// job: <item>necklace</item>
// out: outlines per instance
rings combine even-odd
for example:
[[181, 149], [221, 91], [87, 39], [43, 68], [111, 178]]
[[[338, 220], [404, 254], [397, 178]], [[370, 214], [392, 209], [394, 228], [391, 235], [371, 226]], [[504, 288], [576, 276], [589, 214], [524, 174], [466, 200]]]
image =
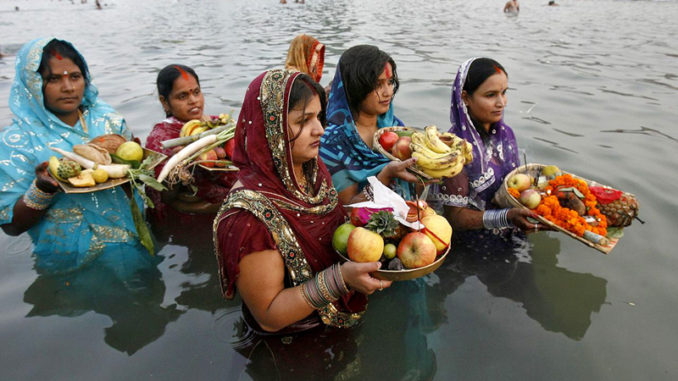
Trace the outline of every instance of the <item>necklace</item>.
[[302, 175], [297, 177], [297, 180], [299, 185], [301, 189], [305, 192], [308, 190], [308, 185], [306, 177], [303, 173]]

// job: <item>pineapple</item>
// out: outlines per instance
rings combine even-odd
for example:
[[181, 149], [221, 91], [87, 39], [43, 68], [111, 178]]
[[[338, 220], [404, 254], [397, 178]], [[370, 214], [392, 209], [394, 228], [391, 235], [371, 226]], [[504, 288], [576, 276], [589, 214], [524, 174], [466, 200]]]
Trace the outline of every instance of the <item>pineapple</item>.
[[608, 226], [613, 227], [622, 227], [630, 225], [632, 221], [638, 214], [638, 202], [634, 197], [628, 194], [624, 194], [616, 200], [604, 204], [599, 202], [597, 206], [601, 213], [606, 216], [607, 220]]
[[369, 220], [365, 226], [365, 228], [375, 232], [380, 235], [385, 239], [390, 240], [397, 240], [405, 234], [405, 230], [394, 217], [392, 213], [388, 211], [379, 211], [371, 215]]

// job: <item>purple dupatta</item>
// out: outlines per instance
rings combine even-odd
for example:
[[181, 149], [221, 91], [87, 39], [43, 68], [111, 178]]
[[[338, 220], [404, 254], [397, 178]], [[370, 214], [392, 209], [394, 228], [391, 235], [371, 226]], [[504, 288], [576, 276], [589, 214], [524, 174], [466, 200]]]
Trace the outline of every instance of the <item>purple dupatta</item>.
[[450, 113], [451, 127], [449, 131], [473, 144], [473, 161], [464, 168], [464, 173], [468, 179], [468, 197], [456, 198], [456, 202], [446, 204], [463, 207], [472, 205], [481, 210], [485, 209], [485, 205], [490, 202], [505, 176], [520, 164], [516, 139], [512, 129], [504, 123], [503, 116], [500, 121], [491, 125], [489, 132], [489, 138], [483, 139], [474, 124], [462, 99], [462, 93], [469, 69], [472, 63], [477, 58], [471, 58], [462, 64], [457, 73], [452, 90]]

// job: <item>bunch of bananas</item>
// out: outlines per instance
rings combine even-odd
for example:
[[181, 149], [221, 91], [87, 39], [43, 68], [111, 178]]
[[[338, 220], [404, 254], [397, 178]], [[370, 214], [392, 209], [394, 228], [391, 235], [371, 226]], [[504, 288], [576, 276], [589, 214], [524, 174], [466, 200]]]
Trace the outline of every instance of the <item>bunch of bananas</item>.
[[182, 127], [180, 133], [180, 137], [189, 136], [202, 133], [210, 129], [224, 125], [226, 125], [232, 120], [229, 114], [220, 114], [217, 119], [212, 119], [205, 121], [200, 120], [196, 119], [186, 122]]
[[462, 171], [464, 165], [469, 163], [473, 160], [472, 145], [465, 140], [449, 132], [439, 133], [436, 126], [433, 125], [425, 127], [424, 133], [416, 132], [412, 134], [411, 139], [410, 147], [412, 151], [412, 157], [417, 159], [416, 165], [423, 172], [433, 178], [453, 177]]

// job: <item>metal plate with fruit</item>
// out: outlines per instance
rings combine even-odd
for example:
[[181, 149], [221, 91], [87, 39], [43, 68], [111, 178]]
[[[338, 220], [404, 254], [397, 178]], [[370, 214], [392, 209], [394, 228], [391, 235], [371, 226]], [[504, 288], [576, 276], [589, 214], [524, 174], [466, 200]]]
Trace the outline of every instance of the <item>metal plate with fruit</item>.
[[[595, 218], [586, 215], [597, 209], [605, 216], [607, 228], [604, 236], [587, 230], [581, 235], [560, 226], [541, 215], [538, 216], [539, 222], [565, 234], [605, 254], [611, 252], [623, 235], [623, 227], [630, 224], [630, 220], [636, 217], [638, 208], [633, 194], [618, 191], [609, 186], [562, 171], [557, 166], [531, 163], [516, 168], [506, 176], [500, 188], [495, 196], [495, 203], [502, 207], [516, 207], [534, 210], [539, 214], [541, 210], [540, 206], [548, 196], [555, 196], [559, 207], [575, 212], [586, 222], [592, 224], [596, 223]], [[595, 195], [595, 197], [589, 196], [592, 200], [589, 205], [585, 205], [586, 199], [580, 190], [574, 187], [563, 187], [554, 189], [554, 194], [549, 193], [547, 186], [563, 175], [568, 175], [577, 181], [584, 182], [580, 187], [585, 191]], [[602, 198], [613, 193], [621, 200], [630, 200], [631, 208], [625, 212], [629, 214], [626, 218], [619, 218], [617, 209], [608, 207], [613, 200], [606, 200]], [[615, 220], [622, 221], [617, 224]], [[595, 208], [589, 207], [595, 204]]]
[[410, 209], [406, 223], [420, 221], [416, 230], [406, 226], [396, 220], [389, 208], [353, 208], [351, 212], [351, 221], [341, 225], [335, 230], [332, 243], [337, 253], [346, 261], [365, 262], [382, 261], [382, 268], [372, 274], [375, 278], [394, 281], [415, 279], [435, 271], [444, 261], [450, 250], [452, 228], [446, 219], [438, 214], [423, 201], [408, 201]]
[[56, 148], [51, 149], [64, 156], [60, 158], [52, 156], [49, 162], [48, 170], [57, 181], [65, 193], [89, 193], [112, 188], [130, 181], [129, 176], [130, 170], [144, 163], [146, 169], [150, 170], [166, 159], [166, 155], [143, 148], [136, 142], [126, 141], [121, 135], [104, 135], [94, 139], [87, 144], [73, 146], [73, 152], [66, 151]]
[[435, 125], [430, 125], [425, 127], [423, 131], [407, 127], [388, 127], [377, 130], [373, 138], [373, 147], [388, 158], [392, 160], [406, 160], [412, 157], [417, 159], [416, 165], [408, 169], [427, 180], [451, 177], [453, 177], [462, 171], [463, 167], [473, 160], [472, 145], [466, 141], [449, 132], [440, 133]]

